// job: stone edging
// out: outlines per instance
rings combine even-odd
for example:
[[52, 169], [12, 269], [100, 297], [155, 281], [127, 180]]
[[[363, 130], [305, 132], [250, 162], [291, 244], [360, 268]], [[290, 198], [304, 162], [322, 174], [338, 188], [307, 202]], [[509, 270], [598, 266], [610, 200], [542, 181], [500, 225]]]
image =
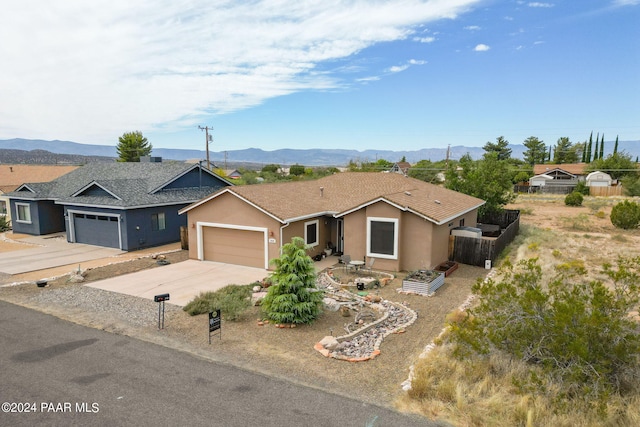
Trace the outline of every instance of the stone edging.
[[[448, 332], [449, 328], [447, 325], [441, 331], [439, 335], [425, 347], [419, 357], [421, 359], [425, 358], [436, 346], [436, 341], [438, 341]], [[401, 388], [405, 391], [411, 390], [412, 386], [412, 382], [414, 377], [414, 373], [415, 365], [412, 364], [409, 369], [409, 375], [407, 379], [401, 383]], [[471, 305], [476, 296], [474, 294], [470, 294], [467, 299], [457, 308], [462, 311], [466, 311]], [[485, 282], [491, 278], [496, 274], [496, 270], [492, 269], [487, 275], [484, 280]]]
[[[375, 305], [376, 308], [385, 310], [384, 314], [380, 319], [368, 324], [357, 330], [345, 335], [334, 338], [335, 342], [342, 343], [367, 332], [382, 325], [384, 322], [389, 321], [390, 311], [391, 307], [403, 311], [409, 315], [409, 320], [386, 331], [376, 338], [373, 347], [373, 351], [368, 355], [360, 357], [351, 357], [340, 354], [330, 350], [323, 345], [322, 341], [315, 344], [314, 348], [319, 352], [326, 357], [353, 362], [357, 362], [370, 360], [376, 357], [380, 354], [380, 346], [385, 337], [393, 333], [398, 333], [415, 322], [417, 318], [417, 313], [413, 310], [400, 304], [386, 300], [377, 303], [373, 303], [358, 295], [349, 292], [328, 290], [325, 292], [338, 296], [348, 294], [349, 297], [358, 301], [362, 304], [371, 307]], [[333, 286], [338, 287], [342, 285], [336, 282], [324, 272], [322, 276], [323, 281], [329, 281]]]

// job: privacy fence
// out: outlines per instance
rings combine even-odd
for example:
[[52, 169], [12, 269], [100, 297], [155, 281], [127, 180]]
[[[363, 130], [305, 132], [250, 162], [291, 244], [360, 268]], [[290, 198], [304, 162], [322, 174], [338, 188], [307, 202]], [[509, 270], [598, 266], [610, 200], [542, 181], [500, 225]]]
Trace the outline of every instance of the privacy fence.
[[478, 238], [455, 236], [450, 236], [449, 245], [449, 260], [458, 262], [464, 264], [478, 266], [487, 266], [487, 261], [491, 261], [491, 266], [505, 247], [514, 240], [519, 230], [520, 210], [505, 210], [500, 213], [488, 215], [478, 219], [478, 223], [499, 225], [501, 229], [501, 233], [499, 237], [486, 237]]

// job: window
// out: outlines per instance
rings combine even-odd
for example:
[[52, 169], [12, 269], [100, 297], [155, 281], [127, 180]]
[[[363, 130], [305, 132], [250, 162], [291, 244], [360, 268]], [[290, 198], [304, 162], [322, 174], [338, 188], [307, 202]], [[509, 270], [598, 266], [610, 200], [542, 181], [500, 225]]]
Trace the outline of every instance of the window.
[[30, 206], [29, 204], [20, 203], [16, 203], [17, 217], [17, 222], [31, 223]]
[[465, 220], [463, 217], [461, 220], [460, 218], [459, 225], [460, 227], [464, 226], [465, 222]]
[[304, 224], [304, 228], [305, 234], [304, 239], [306, 244], [312, 246], [317, 246], [319, 239], [319, 223], [318, 219], [313, 221], [307, 222]]
[[158, 231], [166, 229], [165, 216], [164, 212], [160, 212], [162, 213], [152, 214], [151, 218], [152, 222], [152, 231]]
[[390, 259], [397, 259], [398, 255], [398, 219], [388, 218], [372, 218], [367, 218], [367, 256], [371, 256]]
[[0, 200], [0, 214], [6, 214], [7, 212], [6, 206], [6, 201], [2, 200]]

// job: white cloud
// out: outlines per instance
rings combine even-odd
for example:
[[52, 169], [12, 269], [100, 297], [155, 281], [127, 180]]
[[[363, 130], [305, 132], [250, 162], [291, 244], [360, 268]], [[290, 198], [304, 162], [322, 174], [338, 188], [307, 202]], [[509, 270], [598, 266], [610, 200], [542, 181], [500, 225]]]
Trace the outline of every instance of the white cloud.
[[413, 40], [422, 43], [430, 43], [436, 40], [436, 38], [431, 36], [427, 36], [429, 37], [414, 37]]
[[409, 64], [414, 65], [423, 65], [427, 63], [427, 61], [423, 60], [418, 60], [412, 59], [408, 61]]
[[554, 6], [555, 5], [550, 3], [536, 2], [530, 2], [526, 5], [530, 7], [541, 8], [550, 8]]
[[403, 71], [409, 68], [410, 65], [408, 64], [404, 64], [406, 65], [396, 66], [389, 67], [387, 71], [392, 72], [390, 73], [395, 73]]
[[476, 31], [481, 29], [481, 27], [476, 25], [472, 25], [470, 26], [465, 26], [464, 29], [467, 30], [472, 31]]
[[489, 46], [485, 44], [479, 44], [475, 46], [474, 51], [478, 52], [482, 52], [490, 50], [490, 46]]
[[614, 0], [613, 3], [614, 5], [619, 6], [629, 6], [640, 5], [640, 0]]
[[86, 142], [111, 143], [126, 130], [177, 129], [194, 126], [207, 114], [222, 114], [256, 106], [271, 98], [305, 90], [319, 90], [344, 86], [341, 75], [317, 71], [319, 63], [348, 57], [378, 43], [410, 38], [418, 26], [464, 13], [479, 0], [455, 0], [441, 1], [399, 0], [375, 2], [324, 0], [284, 3], [280, 0], [261, 0], [249, 2], [213, 2], [205, 0], [67, 0], [61, 2], [24, 0], [5, 4], [0, 19], [0, 52], [3, 64], [0, 68], [0, 137], [60, 138]]

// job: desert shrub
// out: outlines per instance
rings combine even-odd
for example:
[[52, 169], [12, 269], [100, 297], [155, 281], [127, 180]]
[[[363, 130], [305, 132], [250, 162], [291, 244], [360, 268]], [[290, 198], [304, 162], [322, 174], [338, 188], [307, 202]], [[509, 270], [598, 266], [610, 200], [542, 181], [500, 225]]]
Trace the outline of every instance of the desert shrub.
[[562, 256], [562, 255], [561, 251], [557, 249], [553, 249], [552, 254], [553, 257], [558, 258]]
[[604, 211], [600, 210], [596, 212], [595, 215], [597, 218], [602, 219], [606, 217], [606, 215]]
[[549, 393], [551, 383], [559, 399], [558, 404], [571, 406], [570, 401], [588, 402], [603, 406], [611, 396], [623, 396], [638, 393], [637, 380], [640, 370], [637, 354], [640, 350], [640, 335], [635, 321], [627, 315], [639, 303], [640, 257], [630, 259], [619, 259], [616, 267], [604, 265], [603, 272], [608, 281], [588, 280], [581, 261], [573, 261], [557, 270], [558, 275], [546, 283], [542, 283], [542, 270], [536, 259], [525, 260], [504, 270], [500, 280], [489, 279], [475, 283], [473, 290], [478, 297], [478, 304], [470, 309], [468, 321], [449, 324], [451, 341], [456, 347], [455, 354], [461, 357], [502, 353], [529, 366], [529, 373], [521, 377], [516, 385], [518, 392], [539, 395]]
[[185, 306], [183, 310], [193, 316], [206, 313], [220, 309], [223, 319], [232, 321], [237, 320], [250, 305], [250, 298], [252, 285], [229, 285], [214, 292], [202, 292]]
[[615, 205], [612, 209], [610, 217], [613, 225], [618, 228], [627, 229], [634, 229], [640, 227], [640, 204], [628, 200], [622, 202]]
[[570, 206], [581, 206], [583, 202], [583, 198], [584, 199], [582, 194], [576, 191], [574, 191], [566, 196], [565, 199], [565, 205]]
[[577, 192], [583, 195], [588, 195], [590, 194], [590, 190], [586, 183], [582, 181], [579, 181], [574, 190], [574, 192]]
[[4, 216], [0, 216], [0, 231], [5, 232], [3, 231], [8, 231], [10, 228], [10, 221], [7, 221], [6, 217]]

